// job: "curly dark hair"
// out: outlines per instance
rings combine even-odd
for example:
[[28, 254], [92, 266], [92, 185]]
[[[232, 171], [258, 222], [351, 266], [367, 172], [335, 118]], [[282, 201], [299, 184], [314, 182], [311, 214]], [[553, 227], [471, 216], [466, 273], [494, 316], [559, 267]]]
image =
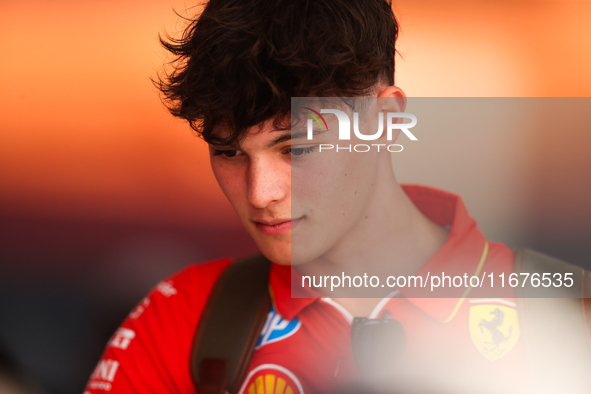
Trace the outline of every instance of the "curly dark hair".
[[[240, 141], [247, 129], [272, 119], [276, 129], [288, 129], [292, 97], [358, 97], [368, 95], [378, 82], [394, 84], [395, 41], [398, 35], [398, 25], [390, 4], [385, 0], [210, 0], [195, 19], [187, 19], [188, 25], [180, 38], [160, 37], [160, 42], [174, 57], [168, 68], [160, 74], [155, 83], [162, 93], [163, 100], [172, 114], [188, 121], [193, 129], [209, 143], [232, 145]], [[223, 126], [224, 133], [214, 132], [215, 127]]]

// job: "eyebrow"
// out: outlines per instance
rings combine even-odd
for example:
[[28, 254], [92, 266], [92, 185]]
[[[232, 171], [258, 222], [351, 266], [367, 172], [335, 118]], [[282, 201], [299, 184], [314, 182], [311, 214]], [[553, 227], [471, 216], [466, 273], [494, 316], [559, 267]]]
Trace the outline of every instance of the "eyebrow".
[[[277, 137], [268, 144], [266, 148], [270, 148], [274, 146], [293, 139], [303, 138], [307, 138], [307, 132], [302, 131], [298, 132], [290, 132], [292, 131], [281, 134]], [[222, 149], [226, 148], [235, 149], [239, 149], [239, 146], [235, 146], [222, 144], [219, 144], [214, 141], [210, 141], [209, 144], [210, 145], [217, 149]], [[321, 133], [316, 134], [322, 134]]]
[[279, 136], [272, 141], [267, 145], [267, 149], [281, 143], [294, 139], [302, 138], [307, 136], [307, 132], [306, 132], [300, 131], [302, 132], [291, 132], [285, 133]]

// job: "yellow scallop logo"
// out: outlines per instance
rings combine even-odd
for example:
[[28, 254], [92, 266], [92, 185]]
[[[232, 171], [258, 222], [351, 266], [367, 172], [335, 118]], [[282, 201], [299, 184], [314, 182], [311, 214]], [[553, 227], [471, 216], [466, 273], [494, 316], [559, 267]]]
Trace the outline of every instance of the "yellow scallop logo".
[[255, 380], [255, 382], [250, 384], [248, 388], [248, 394], [293, 394], [293, 388], [289, 385], [288, 385], [284, 379], [273, 374], [268, 374], [263, 376], [258, 376]]
[[273, 364], [264, 364], [255, 368], [249, 373], [238, 394], [303, 394], [304, 392], [300, 382], [293, 373], [284, 367]]

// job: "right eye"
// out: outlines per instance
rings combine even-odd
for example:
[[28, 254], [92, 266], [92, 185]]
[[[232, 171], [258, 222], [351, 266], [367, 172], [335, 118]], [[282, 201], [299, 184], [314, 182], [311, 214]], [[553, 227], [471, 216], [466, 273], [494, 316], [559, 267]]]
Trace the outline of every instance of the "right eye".
[[214, 149], [213, 154], [214, 156], [218, 156], [222, 155], [228, 158], [231, 158], [236, 156], [242, 153], [240, 150], [236, 150], [232, 149], [226, 150]]

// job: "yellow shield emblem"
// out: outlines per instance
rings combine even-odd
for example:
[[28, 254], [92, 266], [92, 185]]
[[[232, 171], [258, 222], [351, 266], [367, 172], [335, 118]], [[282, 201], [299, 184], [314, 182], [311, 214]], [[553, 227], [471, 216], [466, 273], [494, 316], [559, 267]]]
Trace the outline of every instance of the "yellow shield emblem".
[[514, 347], [518, 340], [520, 333], [517, 310], [515, 308], [515, 304], [509, 301], [501, 300], [471, 300], [469, 311], [469, 331], [473, 342], [477, 350], [486, 358], [491, 361], [497, 360], [504, 356]]

